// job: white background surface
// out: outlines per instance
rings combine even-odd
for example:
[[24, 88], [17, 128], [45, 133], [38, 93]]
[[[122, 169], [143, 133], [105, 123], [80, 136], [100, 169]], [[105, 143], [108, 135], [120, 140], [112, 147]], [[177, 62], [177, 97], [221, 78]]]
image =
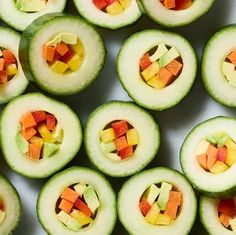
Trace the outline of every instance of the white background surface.
[[[185, 100], [175, 107], [169, 110], [160, 112], [152, 112], [160, 125], [162, 133], [162, 139], [160, 151], [155, 159], [147, 168], [161, 165], [171, 167], [180, 170], [179, 159], [179, 149], [185, 137], [192, 128], [198, 123], [214, 116], [223, 115], [235, 117], [236, 113], [235, 109], [225, 107], [217, 103], [208, 96], [202, 84], [200, 74], [198, 74], [196, 81], [192, 90]], [[105, 102], [111, 100], [130, 100], [128, 96], [121, 86], [118, 80], [116, 70], [116, 56], [124, 40], [134, 33], [143, 29], [152, 28], [161, 28], [144, 16], [141, 20], [134, 25], [117, 31], [112, 31], [101, 29], [99, 30], [104, 38], [107, 50], [106, 64], [99, 78], [86, 90], [75, 96], [58, 98], [70, 105], [77, 113], [81, 119], [84, 125], [88, 116], [96, 107]], [[211, 9], [209, 13], [196, 22], [188, 26], [173, 30], [185, 36], [192, 44], [195, 48], [198, 54], [199, 62], [201, 55], [202, 49], [209, 38], [216, 30], [228, 24], [236, 23], [236, 0], [216, 0], [215, 6]], [[17, 189], [21, 197], [23, 206], [23, 215], [19, 226], [14, 233], [14, 235], [41, 235], [46, 234], [38, 222], [35, 209], [38, 192], [47, 179], [43, 180], [36, 180], [28, 179], [13, 172], [5, 163], [1, 155], [0, 157], [0, 171], [6, 174]], [[74, 160], [67, 166], [76, 165], [90, 166], [83, 149], [83, 147]], [[189, 234], [198, 235], [202, 235], [206, 234], [202, 227], [197, 219], [192, 232]], [[127, 234], [118, 221], [113, 234], [122, 235]], [[110, 179], [117, 192], [125, 179]], [[70, 12], [77, 14], [70, 0]], [[32, 84], [26, 91], [38, 91]]]

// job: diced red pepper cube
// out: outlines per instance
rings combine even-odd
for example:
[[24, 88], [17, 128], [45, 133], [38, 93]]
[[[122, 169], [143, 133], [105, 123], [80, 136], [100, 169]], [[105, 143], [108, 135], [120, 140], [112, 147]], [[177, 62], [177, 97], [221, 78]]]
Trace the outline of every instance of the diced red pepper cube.
[[112, 127], [114, 131], [115, 135], [117, 138], [123, 135], [127, 132], [128, 128], [128, 126], [127, 122], [122, 120], [123, 121], [117, 121], [119, 122], [112, 123]]
[[139, 203], [139, 207], [143, 215], [146, 216], [147, 214], [151, 208], [151, 206], [148, 202], [146, 198], [143, 198], [141, 202]]
[[93, 4], [99, 9], [102, 10], [103, 9], [108, 5], [107, 0], [93, 0]]
[[2, 51], [3, 55], [3, 57], [5, 60], [5, 64], [9, 64], [7, 65], [11, 64], [16, 63], [16, 59], [12, 52], [9, 50], [6, 49]]
[[230, 216], [235, 216], [236, 214], [236, 207], [235, 207], [233, 199], [231, 198], [232, 199], [221, 200], [219, 204], [218, 205], [218, 212], [220, 212], [226, 214]]
[[141, 71], [143, 71], [147, 68], [152, 64], [150, 60], [150, 57], [148, 53], [144, 54], [145, 55], [141, 58], [140, 63]]
[[0, 210], [3, 211], [4, 211], [4, 205], [2, 201], [0, 201]]
[[75, 203], [74, 206], [80, 210], [86, 215], [90, 217], [91, 217], [92, 213], [88, 206], [80, 199], [78, 198]]
[[51, 130], [55, 130], [56, 126], [56, 117], [55, 119], [54, 115], [48, 114], [46, 116], [46, 124], [48, 129]]
[[131, 146], [129, 146], [119, 151], [118, 154], [120, 156], [122, 160], [127, 158], [133, 155], [133, 147]]
[[44, 111], [36, 111], [32, 112], [32, 114], [37, 124], [38, 123], [39, 123], [45, 120], [46, 120], [46, 112]]
[[55, 50], [55, 52], [53, 56], [53, 62], [57, 60], [60, 60], [61, 59], [61, 55]]
[[110, 5], [118, 0], [106, 0], [107, 4]]
[[74, 56], [74, 52], [72, 48], [69, 46], [68, 47], [69, 49], [67, 53], [59, 59], [61, 61], [65, 63], [66, 63]]
[[0, 71], [0, 84], [4, 84], [8, 82], [8, 78], [5, 69], [4, 71]]
[[225, 162], [225, 160], [227, 156], [227, 149], [224, 145], [223, 147], [220, 147], [217, 153], [217, 160], [222, 161], [220, 162]]

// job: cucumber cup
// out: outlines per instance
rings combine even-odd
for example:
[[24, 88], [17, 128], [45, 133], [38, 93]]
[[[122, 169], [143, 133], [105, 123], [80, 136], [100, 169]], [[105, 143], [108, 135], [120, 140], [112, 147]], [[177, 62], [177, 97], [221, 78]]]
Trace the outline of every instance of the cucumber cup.
[[54, 95], [71, 95], [79, 92], [87, 87], [98, 75], [104, 64], [105, 54], [106, 54], [102, 38], [96, 30], [90, 25], [79, 17], [71, 16], [60, 13], [56, 13], [54, 14], [47, 14], [37, 19], [26, 28], [21, 38], [19, 53], [21, 63], [26, 76], [28, 80], [33, 81], [42, 89]]
[[109, 182], [99, 173], [90, 169], [82, 167], [72, 167], [53, 176], [43, 187], [40, 192], [37, 203], [37, 212], [40, 223], [48, 234], [56, 234], [60, 235], [64, 234], [71, 235], [92, 235], [96, 234], [107, 235], [111, 234], [116, 221], [116, 206], [115, 195]]
[[167, 168], [157, 167], [140, 173], [134, 176], [124, 183], [118, 195], [118, 215], [121, 222], [129, 233], [135, 235], [141, 235], [145, 234], [154, 235], [171, 235], [175, 234], [188, 235], [196, 217], [197, 203], [194, 192], [190, 184], [184, 176], [176, 171]]
[[44, 178], [49, 176], [63, 167], [74, 158], [80, 148], [82, 140], [82, 136], [81, 125], [78, 116], [66, 105], [45, 96], [39, 93], [32, 93], [16, 98], [6, 106], [2, 113], [0, 123], [0, 132], [1, 144], [3, 155], [6, 161], [13, 170], [19, 173], [30, 178]]

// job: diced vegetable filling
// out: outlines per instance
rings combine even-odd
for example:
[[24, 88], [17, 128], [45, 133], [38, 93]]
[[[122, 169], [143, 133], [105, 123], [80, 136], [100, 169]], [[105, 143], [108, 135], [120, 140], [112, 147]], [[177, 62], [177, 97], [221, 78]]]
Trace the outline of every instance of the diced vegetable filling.
[[236, 232], [236, 197], [232, 198], [226, 199], [223, 200], [220, 200], [218, 205], [217, 208], [219, 220], [222, 225], [226, 228], [231, 231]]
[[101, 143], [100, 144], [102, 152], [109, 158], [116, 161], [120, 161], [125, 160], [133, 156], [138, 144], [139, 144], [139, 137], [138, 133], [134, 127], [131, 124], [124, 120], [118, 120], [110, 123], [101, 131], [100, 135], [100, 139]]
[[0, 198], [0, 226], [1, 224], [4, 220], [6, 216], [5, 208], [3, 200]]
[[177, 10], [175, 11], [183, 10], [187, 9], [191, 7], [193, 3], [193, 0], [160, 0], [161, 2], [167, 9], [172, 10]]
[[222, 70], [225, 77], [229, 84], [235, 87], [236, 87], [236, 50], [234, 50], [227, 56], [223, 63]]
[[235, 142], [227, 133], [223, 132], [218, 132], [208, 136], [204, 139], [201, 139], [196, 149], [196, 154], [197, 160], [199, 164], [205, 171], [210, 172], [214, 174], [219, 174], [224, 172], [230, 168], [236, 161], [236, 144]]
[[63, 140], [63, 131], [55, 116], [45, 111], [40, 110], [26, 113], [21, 117], [16, 137], [16, 142], [21, 153], [25, 155], [32, 160], [37, 160], [49, 158], [57, 152]]
[[0, 47], [0, 84], [5, 84], [13, 78], [18, 72], [18, 66], [16, 58], [12, 52], [10, 50], [3, 47]]
[[56, 73], [60, 74], [64, 74], [70, 72], [77, 71], [83, 63], [85, 55], [85, 50], [83, 45], [76, 34], [68, 32], [62, 32], [55, 35], [46, 42], [43, 46], [43, 56], [50, 68]]
[[146, 53], [143, 56], [140, 60], [140, 73], [142, 78], [145, 83], [154, 88], [158, 90], [162, 89], [170, 85], [178, 78], [182, 71], [183, 67], [183, 61], [178, 51], [174, 47], [170, 47], [164, 44], [165, 43], [160, 43], [158, 46], [150, 50]]
[[129, 8], [130, 4], [131, 4], [131, 0], [93, 0], [93, 4], [100, 10], [110, 15], [115, 15], [119, 14], [123, 12], [128, 8]]
[[55, 210], [57, 215], [58, 220], [62, 222], [68, 229], [75, 231], [79, 231], [84, 228], [88, 227], [96, 218], [97, 213], [100, 206], [99, 199], [93, 187], [89, 185], [82, 182], [80, 182], [77, 184], [71, 185], [63, 191], [58, 200], [56, 206]]
[[178, 216], [180, 212], [182, 201], [182, 193], [177, 190], [173, 185], [166, 182], [162, 182], [162, 183], [158, 185], [152, 184], [142, 195], [139, 203], [139, 207], [142, 214], [147, 222], [154, 225], [163, 226], [169, 225], [175, 221]]
[[23, 12], [29, 13], [33, 13], [41, 11], [45, 9], [49, 0], [15, 0], [16, 7], [19, 8], [17, 9]]

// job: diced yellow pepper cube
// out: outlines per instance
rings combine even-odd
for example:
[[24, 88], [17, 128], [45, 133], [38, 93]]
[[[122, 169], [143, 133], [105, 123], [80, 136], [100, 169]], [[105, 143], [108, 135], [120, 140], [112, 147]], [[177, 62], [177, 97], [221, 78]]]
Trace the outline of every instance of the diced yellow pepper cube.
[[160, 212], [160, 208], [158, 207], [157, 203], [154, 203], [151, 208], [148, 212], [146, 216], [145, 215], [145, 220], [150, 223], [153, 224], [155, 224], [157, 219], [157, 215], [158, 216]]
[[18, 70], [16, 64], [11, 64], [7, 66], [6, 71], [7, 76], [12, 76], [17, 74]]
[[229, 167], [224, 163], [220, 161], [216, 161], [216, 162], [212, 168], [210, 170], [211, 173], [216, 174], [222, 173], [226, 171], [226, 169], [227, 171]]
[[128, 145], [137, 145], [139, 142], [139, 137], [137, 132], [134, 128], [129, 130], [128, 130], [126, 134]]
[[43, 145], [43, 139], [39, 137], [35, 136], [33, 137], [29, 140], [31, 144], [32, 143], [36, 143], [40, 145]]
[[236, 150], [236, 143], [231, 139], [229, 139], [224, 143], [227, 148], [234, 150]]
[[225, 162], [228, 166], [232, 166], [236, 161], [236, 150], [229, 148], [227, 150], [227, 155], [225, 161]]
[[169, 216], [162, 214], [158, 214], [155, 222], [156, 225], [167, 225], [171, 224], [172, 220]]
[[127, 9], [130, 5], [131, 4], [131, 0], [119, 0], [120, 3], [123, 8], [123, 9]]
[[111, 141], [115, 139], [115, 134], [112, 128], [108, 128], [110, 129], [103, 130], [100, 135], [101, 141], [106, 143]]
[[157, 90], [164, 88], [160, 86], [163, 86], [159, 80], [158, 80], [156, 76], [152, 77], [147, 83], [147, 84], [156, 89], [159, 89]]
[[69, 68], [73, 71], [76, 71], [80, 66], [83, 61], [83, 58], [79, 56], [76, 54], [68, 61], [68, 62], [67, 64]]
[[86, 215], [82, 212], [78, 210], [73, 209], [73, 210], [70, 214], [70, 216], [76, 220], [79, 224], [83, 226], [88, 224], [92, 222], [93, 221], [90, 217]]
[[113, 15], [119, 14], [124, 11], [124, 10], [121, 4], [117, 1], [114, 2], [108, 6], [106, 8], [107, 13]]
[[76, 44], [71, 46], [73, 47], [72, 48], [73, 50], [78, 56], [83, 57], [85, 53], [83, 44], [82, 43], [79, 39], [78, 39]]
[[51, 69], [55, 72], [61, 74], [62, 74], [67, 70], [69, 66], [67, 64], [57, 60], [51, 65]]
[[148, 81], [149, 80], [159, 73], [160, 68], [158, 62], [156, 61], [155, 60], [152, 64], [141, 73], [145, 81]]
[[44, 141], [49, 143], [53, 143], [53, 138], [51, 133], [48, 129], [46, 125], [47, 124], [42, 123], [44, 124], [41, 124], [38, 128], [38, 130], [40, 134]]

